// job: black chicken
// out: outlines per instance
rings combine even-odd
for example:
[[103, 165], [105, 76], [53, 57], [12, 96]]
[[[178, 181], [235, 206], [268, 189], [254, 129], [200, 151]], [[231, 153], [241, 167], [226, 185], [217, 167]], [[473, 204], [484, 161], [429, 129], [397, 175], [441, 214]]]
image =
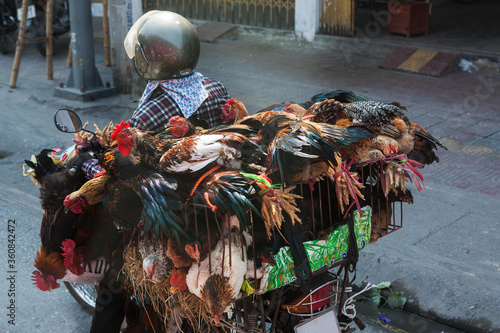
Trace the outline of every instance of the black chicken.
[[81, 264], [81, 260], [89, 261], [103, 254], [105, 245], [115, 246], [117, 244], [107, 239], [103, 242], [96, 242], [93, 247], [88, 246], [96, 227], [95, 218], [91, 211], [82, 211], [81, 213], [65, 212], [63, 205], [66, 195], [78, 189], [86, 180], [80, 169], [80, 164], [91, 156], [87, 154], [82, 154], [70, 161], [65, 165], [55, 163], [53, 158], [49, 156], [53, 151], [49, 149], [45, 149], [35, 157], [35, 161], [25, 161], [34, 171], [33, 177], [40, 183], [40, 195], [42, 207], [45, 211], [42, 219], [40, 231], [41, 246], [35, 257], [35, 266], [39, 271], [34, 272], [33, 280], [40, 290], [50, 290], [59, 286], [56, 281], [64, 276], [66, 270]]

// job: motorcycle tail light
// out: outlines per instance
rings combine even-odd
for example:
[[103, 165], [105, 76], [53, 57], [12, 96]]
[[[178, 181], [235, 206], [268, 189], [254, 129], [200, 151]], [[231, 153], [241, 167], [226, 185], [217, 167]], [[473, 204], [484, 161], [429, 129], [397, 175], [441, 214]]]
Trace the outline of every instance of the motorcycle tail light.
[[323, 307], [329, 304], [333, 288], [333, 284], [328, 284], [312, 292], [306, 296], [302, 296], [298, 298], [289, 304], [281, 306], [285, 309], [290, 313], [297, 314], [311, 314], [316, 312]]

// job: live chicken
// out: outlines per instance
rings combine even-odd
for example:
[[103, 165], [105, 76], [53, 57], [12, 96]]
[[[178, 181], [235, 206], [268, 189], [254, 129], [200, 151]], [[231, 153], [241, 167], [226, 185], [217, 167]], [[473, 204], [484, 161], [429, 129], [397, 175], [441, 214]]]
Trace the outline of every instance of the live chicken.
[[241, 134], [235, 133], [223, 133], [200, 135], [194, 135], [183, 138], [161, 141], [143, 131], [129, 127], [128, 123], [117, 125], [112, 137], [117, 139], [119, 151], [127, 157], [134, 148], [141, 160], [154, 168], [168, 172], [182, 174], [202, 174], [216, 165], [220, 165], [230, 169], [246, 169], [253, 170], [260, 167], [256, 164], [262, 157], [263, 153], [257, 145]]
[[438, 147], [447, 148], [420, 126], [411, 122], [406, 114], [407, 109], [398, 102], [388, 103], [370, 101], [361, 96], [359, 100], [342, 104], [337, 99], [327, 99], [312, 105], [308, 109], [305, 115], [313, 115], [315, 121], [325, 122], [345, 126], [364, 126], [375, 135], [370, 141], [363, 141], [363, 145], [354, 145], [350, 149], [354, 152], [345, 158], [356, 157], [358, 164], [375, 159], [380, 158], [393, 152], [397, 154], [407, 154], [419, 162], [425, 164], [430, 164], [438, 159], [434, 151]]
[[223, 106], [221, 112], [221, 118], [223, 121], [223, 123], [227, 123], [231, 122], [234, 123], [238, 123], [240, 120], [249, 115], [249, 114], [245, 106], [240, 101], [230, 98]]
[[[37, 270], [33, 272], [33, 280], [38, 288], [43, 291], [52, 290], [60, 286], [57, 280], [63, 278], [67, 268], [71, 266], [73, 260], [65, 260], [64, 255], [65, 251], [63, 241], [74, 239], [80, 244], [87, 240], [92, 230], [93, 222], [89, 213], [77, 214], [70, 212], [65, 215], [62, 203], [66, 195], [81, 186], [85, 181], [85, 177], [78, 170], [78, 166], [84, 157], [74, 159], [63, 165], [53, 153], [53, 149], [44, 149], [30, 161], [24, 161], [32, 169], [31, 174], [40, 187], [40, 196], [42, 207], [45, 211], [40, 226], [40, 235], [41, 245], [35, 256], [34, 265]], [[78, 269], [76, 264], [74, 269]]]
[[228, 311], [232, 301], [238, 297], [247, 269], [247, 248], [250, 244], [250, 239], [245, 237], [245, 233], [238, 235], [232, 233], [226, 238], [221, 238], [216, 247], [212, 250], [207, 258], [200, 263], [193, 263], [186, 277], [186, 283], [190, 292], [202, 299], [213, 318], [216, 324], [218, 324], [224, 312]]

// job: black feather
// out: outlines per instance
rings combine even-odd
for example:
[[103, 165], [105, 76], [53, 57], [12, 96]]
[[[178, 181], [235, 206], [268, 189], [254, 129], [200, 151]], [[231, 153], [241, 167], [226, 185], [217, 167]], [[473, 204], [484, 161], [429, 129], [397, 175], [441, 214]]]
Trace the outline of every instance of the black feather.
[[288, 215], [284, 214], [285, 218], [281, 226], [281, 229], [288, 243], [293, 258], [294, 266], [294, 270], [299, 286], [304, 293], [310, 293], [312, 276], [312, 271], [307, 253], [303, 243], [308, 240], [308, 236], [305, 221], [303, 221], [304, 224], [297, 222], [293, 224]]
[[346, 89], [337, 89], [339, 90], [326, 91], [315, 95], [311, 97], [310, 101], [306, 102], [302, 104], [306, 110], [308, 108], [314, 104], [325, 100], [334, 99], [342, 103], [349, 103], [359, 101], [368, 101], [367, 98], [357, 94], [350, 90]]
[[445, 146], [437, 139], [433, 136], [431, 134], [420, 131], [416, 131], [415, 133], [417, 136], [422, 138], [429, 142], [430, 142], [435, 145], [434, 148], [437, 148], [436, 145], [442, 147], [440, 148], [445, 148], [443, 149], [448, 150], [446, 146]]
[[406, 121], [408, 121], [403, 109], [395, 105], [381, 102], [367, 101], [362, 101], [345, 104], [344, 107], [345, 111], [350, 115], [354, 123], [360, 122], [372, 126], [380, 127], [385, 124], [390, 123], [394, 117], [398, 117]]

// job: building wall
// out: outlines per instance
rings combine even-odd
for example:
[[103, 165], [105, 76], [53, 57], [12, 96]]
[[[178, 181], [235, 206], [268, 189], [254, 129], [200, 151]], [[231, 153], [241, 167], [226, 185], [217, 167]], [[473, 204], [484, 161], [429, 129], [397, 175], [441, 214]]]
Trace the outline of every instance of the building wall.
[[322, 0], [296, 0], [295, 23], [295, 31], [298, 36], [307, 40], [308, 41], [312, 41], [314, 38], [319, 28], [321, 11], [321, 6]]

